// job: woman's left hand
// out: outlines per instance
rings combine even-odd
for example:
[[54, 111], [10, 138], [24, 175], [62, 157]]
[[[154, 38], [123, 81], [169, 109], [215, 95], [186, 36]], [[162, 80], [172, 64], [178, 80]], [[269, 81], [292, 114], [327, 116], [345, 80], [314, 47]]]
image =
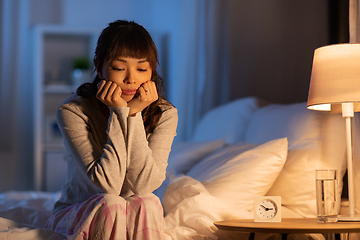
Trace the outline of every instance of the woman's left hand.
[[129, 103], [128, 101], [128, 107], [130, 107], [130, 111], [129, 114], [130, 116], [142, 111], [145, 108], [158, 99], [158, 95], [156, 86], [154, 82], [150, 80], [150, 81], [143, 83], [139, 88], [137, 92], [137, 98], [132, 99]]

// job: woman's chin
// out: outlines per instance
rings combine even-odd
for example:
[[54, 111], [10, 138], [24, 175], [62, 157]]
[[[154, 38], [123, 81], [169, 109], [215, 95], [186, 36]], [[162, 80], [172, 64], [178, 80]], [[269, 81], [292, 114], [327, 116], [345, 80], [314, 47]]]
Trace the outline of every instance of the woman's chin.
[[122, 97], [126, 102], [130, 102], [134, 97], [134, 95], [125, 95], [127, 96], [122, 96]]

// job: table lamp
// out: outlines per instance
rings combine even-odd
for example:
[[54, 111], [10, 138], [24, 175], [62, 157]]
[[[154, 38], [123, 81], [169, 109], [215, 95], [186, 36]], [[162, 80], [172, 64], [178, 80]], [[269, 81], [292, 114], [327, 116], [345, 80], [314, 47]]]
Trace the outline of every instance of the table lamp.
[[355, 214], [354, 182], [353, 161], [352, 130], [352, 118], [355, 112], [360, 112], [360, 44], [345, 43], [347, 44], [336, 44], [318, 48], [314, 53], [312, 70], [307, 105], [308, 109], [324, 111], [329, 111], [333, 113], [341, 113], [345, 119], [347, 158], [349, 209], [350, 216], [344, 216], [340, 215], [338, 221], [360, 221], [360, 216]]

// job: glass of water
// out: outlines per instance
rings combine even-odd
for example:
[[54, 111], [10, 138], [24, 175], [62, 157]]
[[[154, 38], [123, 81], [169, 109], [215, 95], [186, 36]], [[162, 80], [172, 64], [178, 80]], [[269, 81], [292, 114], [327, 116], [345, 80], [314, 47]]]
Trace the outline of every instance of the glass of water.
[[316, 170], [316, 196], [317, 214], [317, 218], [318, 222], [324, 223], [337, 222], [338, 220], [337, 200], [338, 194], [337, 187], [336, 170]]

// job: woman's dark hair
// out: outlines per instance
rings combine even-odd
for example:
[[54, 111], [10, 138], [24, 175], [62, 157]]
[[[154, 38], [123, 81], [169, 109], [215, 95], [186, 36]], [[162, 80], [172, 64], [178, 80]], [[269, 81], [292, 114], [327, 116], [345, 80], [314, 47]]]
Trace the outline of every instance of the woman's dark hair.
[[[159, 97], [158, 100], [151, 104], [142, 111], [142, 115], [146, 132], [148, 134], [153, 132], [157, 125], [162, 113], [162, 109], [158, 106], [161, 104], [171, 104], [164, 100], [164, 95], [162, 78], [158, 75], [157, 70], [159, 65], [157, 49], [150, 35], [144, 27], [132, 21], [119, 20], [109, 24], [102, 32], [98, 39], [93, 62], [96, 70], [101, 71], [103, 64], [114, 60], [120, 56], [127, 57], [146, 59], [149, 61], [152, 71], [151, 79], [156, 85]], [[76, 93], [81, 96], [87, 98], [96, 95], [97, 89], [97, 85], [102, 79], [97, 75], [92, 83], [86, 83], [82, 85], [77, 89]]]

